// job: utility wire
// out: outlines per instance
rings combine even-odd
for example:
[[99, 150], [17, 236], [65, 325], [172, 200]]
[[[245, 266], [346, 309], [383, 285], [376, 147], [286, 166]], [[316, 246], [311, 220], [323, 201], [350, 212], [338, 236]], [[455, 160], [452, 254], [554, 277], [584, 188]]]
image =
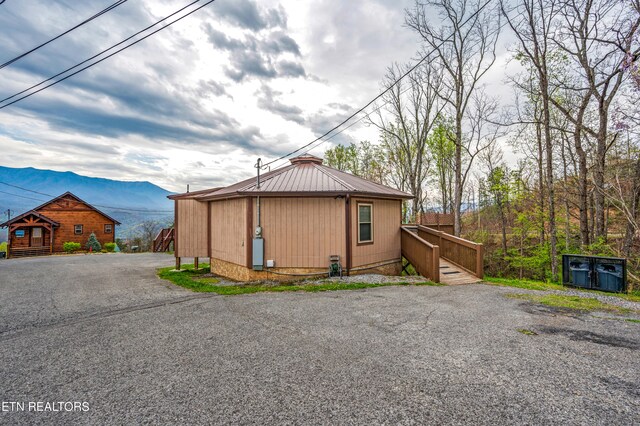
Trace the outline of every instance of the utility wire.
[[[407, 71], [380, 93], [365, 105], [328, 131], [323, 134], [312, 141], [282, 156], [264, 164], [266, 166], [273, 164], [273, 163], [286, 158], [308, 147], [318, 141], [321, 140], [348, 122], [357, 115], [364, 111], [368, 107], [383, 96], [408, 75], [416, 69], [424, 62], [438, 49], [455, 34], [451, 34], [447, 38], [442, 40], [437, 46], [432, 49]], [[488, 0], [462, 23], [460, 27], [464, 26], [484, 9], [488, 5], [494, 0]]]
[[[388, 100], [377, 106], [372, 110], [353, 122], [339, 131], [326, 138], [319, 140], [314, 144], [309, 146], [307, 150], [303, 154], [303, 155], [308, 153], [312, 150], [321, 145], [321, 144], [330, 140], [352, 127], [360, 122], [367, 117], [373, 113], [379, 111], [383, 107], [389, 104], [392, 101]], [[412, 88], [408, 87], [401, 91], [400, 94], [401, 96]], [[282, 165], [274, 166], [274, 169], [277, 169], [287, 164], [286, 159]]]
[[0, 193], [4, 193], [5, 194], [14, 196], [22, 198], [29, 199], [37, 201], [42, 201], [44, 200], [34, 198], [32, 197], [24, 196], [7, 192], [3, 191], [0, 190]]
[[[209, 1], [168, 23], [164, 26], [125, 46], [102, 58], [95, 62], [91, 63], [64, 77], [38, 89], [1, 106], [0, 109], [5, 108], [22, 100], [38, 93], [71, 77], [89, 68], [94, 66], [124, 50], [167, 28], [173, 24], [192, 14], [210, 4], [216, 0], [209, 0]], [[20, 92], [1, 100], [0, 103], [7, 101], [58, 77], [87, 62], [128, 41], [138, 35], [181, 12], [201, 0], [196, 0], [191, 3], [163, 18], [151, 25], [107, 49], [47, 79]]]
[[[0, 65], [0, 69], [5, 67], [34, 52], [39, 49], [54, 41], [91, 21], [112, 10], [129, 0], [119, 0], [99, 12], [88, 18], [71, 28], [51, 39], [8, 61]], [[1, 4], [5, 1], [1, 1], [0, 4]]]
[[[114, 210], [118, 210], [135, 212], [156, 213], [173, 213], [173, 210], [158, 210], [136, 209], [120, 207], [108, 206], [96, 204], [90, 204], [93, 206]], [[57, 196], [36, 191], [26, 188], [0, 181], [0, 184], [2, 184], [16, 188], [25, 191], [53, 198]], [[26, 198], [42, 202], [46, 200], [23, 196], [17, 194], [9, 193], [4, 191], [0, 191], [2, 193], [19, 197]]]

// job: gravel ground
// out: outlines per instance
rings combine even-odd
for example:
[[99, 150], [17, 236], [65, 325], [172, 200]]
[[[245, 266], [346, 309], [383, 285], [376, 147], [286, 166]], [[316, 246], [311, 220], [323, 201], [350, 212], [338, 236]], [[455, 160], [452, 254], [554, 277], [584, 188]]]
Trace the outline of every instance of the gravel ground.
[[[390, 283], [421, 283], [429, 280], [421, 276], [389, 276], [377, 274], [363, 274], [357, 275], [339, 277], [307, 279], [302, 279], [294, 283], [301, 285], [317, 285], [329, 282], [346, 283], [373, 283], [377, 284]], [[281, 286], [283, 283], [279, 281], [262, 281], [240, 282], [228, 280], [216, 274], [202, 274], [202, 278], [211, 277], [216, 278], [220, 281], [211, 285], [220, 286], [256, 285], [277, 286]]]
[[[450, 287], [406, 286], [318, 293], [264, 293], [239, 296], [195, 295], [153, 277], [156, 264], [171, 266], [171, 257], [103, 256], [105, 266], [88, 256], [74, 262], [52, 258], [24, 262], [0, 261], [0, 316], [4, 328], [0, 336], [0, 401], [80, 401], [89, 404], [86, 412], [0, 412], [0, 424], [446, 424], [625, 425], [640, 424], [640, 324], [604, 319], [598, 315], [558, 310], [503, 296], [517, 289], [476, 284]], [[47, 301], [53, 294], [57, 304]]]

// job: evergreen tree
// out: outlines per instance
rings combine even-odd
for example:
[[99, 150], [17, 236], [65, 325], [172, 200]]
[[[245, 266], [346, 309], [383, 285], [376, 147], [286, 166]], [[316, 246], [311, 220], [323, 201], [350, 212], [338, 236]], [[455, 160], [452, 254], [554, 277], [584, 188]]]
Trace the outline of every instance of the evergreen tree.
[[101, 251], [101, 245], [97, 239], [95, 233], [91, 233], [91, 234], [85, 246], [88, 250], [92, 250], [93, 252], [97, 252]]

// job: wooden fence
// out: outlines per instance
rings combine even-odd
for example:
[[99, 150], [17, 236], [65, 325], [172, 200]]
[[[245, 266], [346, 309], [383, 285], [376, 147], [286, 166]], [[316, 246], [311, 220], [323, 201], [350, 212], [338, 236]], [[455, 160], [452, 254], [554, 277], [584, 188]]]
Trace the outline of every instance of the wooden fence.
[[440, 282], [440, 276], [439, 257], [440, 259], [439, 247], [430, 243], [417, 235], [413, 232], [403, 226], [401, 229], [401, 240], [402, 254], [414, 267], [419, 274], [434, 282]]
[[425, 226], [419, 225], [417, 227], [419, 237], [432, 245], [439, 245], [440, 252], [440, 256], [449, 261], [466, 270], [479, 278], [483, 278], [483, 248], [482, 244], [472, 242], [449, 234], [441, 231], [435, 230]]
[[439, 213], [428, 212], [419, 214], [417, 220], [417, 224], [425, 226], [440, 231], [453, 235], [454, 231], [454, 215], [450, 213]]

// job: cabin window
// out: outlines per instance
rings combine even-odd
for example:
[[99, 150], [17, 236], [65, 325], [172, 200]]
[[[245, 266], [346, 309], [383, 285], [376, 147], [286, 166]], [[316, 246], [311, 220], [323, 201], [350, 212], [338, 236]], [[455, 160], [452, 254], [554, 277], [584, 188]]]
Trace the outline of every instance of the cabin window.
[[104, 227], [104, 232], [105, 234], [109, 234], [112, 233], [112, 224], [105, 224]]
[[75, 235], [79, 235], [83, 234], [83, 225], [74, 225], [74, 233]]
[[16, 230], [15, 233], [15, 237], [18, 238], [24, 238], [25, 234], [25, 230]]
[[359, 203], [357, 206], [358, 212], [358, 243], [373, 243], [373, 208], [372, 204], [363, 204]]

